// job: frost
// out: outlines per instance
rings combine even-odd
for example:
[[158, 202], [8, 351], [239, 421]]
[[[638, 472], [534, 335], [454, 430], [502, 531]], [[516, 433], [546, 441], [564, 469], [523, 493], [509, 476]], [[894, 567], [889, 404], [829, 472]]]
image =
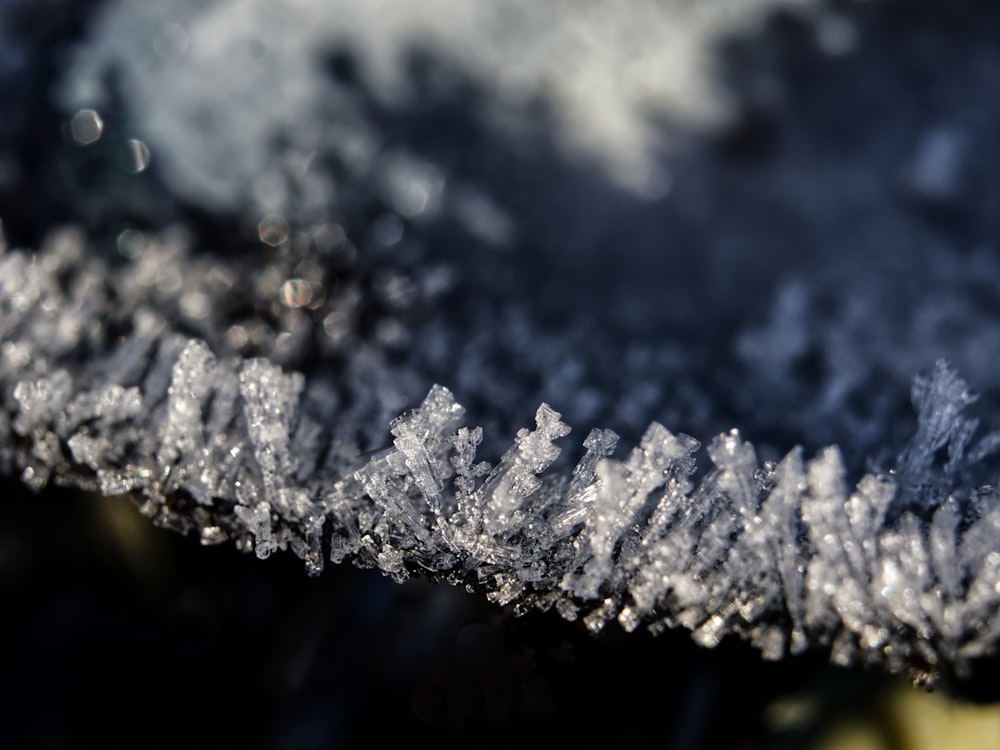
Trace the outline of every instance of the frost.
[[456, 403], [449, 390], [435, 385], [419, 409], [407, 415], [402, 416], [393, 421], [391, 428], [396, 448], [404, 457], [404, 463], [432, 510], [441, 511], [441, 493], [444, 487], [444, 479], [451, 473], [447, 461], [441, 460], [444, 446], [440, 443], [456, 428], [464, 413], [464, 409]]
[[[156, 459], [160, 469], [165, 476], [173, 474], [173, 486], [179, 487], [185, 484], [193, 488], [201, 477], [212, 470], [206, 463], [207, 451], [203, 434], [203, 407], [212, 387], [215, 363], [214, 357], [203, 342], [192, 341], [182, 351], [173, 369], [172, 381], [168, 389], [168, 401], [160, 450]], [[194, 495], [202, 502], [208, 502], [204, 487]]]
[[[982, 482], [998, 443], [996, 431], [979, 438], [979, 422], [966, 414], [977, 398], [944, 361], [913, 382], [916, 433], [889, 470], [868, 472], [854, 483], [840, 450], [829, 446], [810, 459], [795, 447], [779, 461], [759, 461], [757, 450], [734, 429], [710, 440], [701, 460], [699, 441], [654, 422], [633, 449], [617, 459], [617, 434], [596, 428], [577, 446], [560, 414], [544, 403], [494, 464], [482, 459], [486, 428], [466, 423], [466, 410], [447, 387], [436, 385], [409, 411], [409, 381], [390, 370], [382, 353], [362, 346], [341, 364], [337, 377], [295, 373], [266, 358], [245, 358], [174, 332], [128, 283], [94, 287], [86, 272], [69, 282], [67, 271], [84, 261], [68, 235], [30, 262], [14, 250], [2, 256], [3, 357], [0, 366], [4, 408], [0, 415], [0, 455], [4, 466], [37, 491], [52, 481], [115, 495], [130, 492], [153, 522], [199, 537], [203, 545], [231, 541], [263, 558], [285, 548], [302, 559], [309, 574], [319, 574], [326, 559], [377, 568], [398, 580], [419, 576], [466, 586], [518, 612], [549, 608], [597, 633], [615, 621], [626, 630], [684, 627], [705, 647], [732, 635], [745, 638], [770, 659], [822, 646], [838, 664], [875, 664], [887, 670], [963, 674], [1000, 641], [1000, 502], [995, 488]], [[121, 299], [134, 306], [123, 335], [105, 338], [87, 321]], [[185, 280], [184, 254], [163, 261], [162, 272]], [[82, 363], [74, 352], [85, 343], [94, 356]], [[560, 463], [564, 450], [579, 460]]]
[[522, 520], [518, 512], [526, 499], [542, 487], [542, 483], [536, 476], [544, 471], [558, 456], [560, 452], [554, 441], [569, 434], [569, 427], [560, 421], [560, 415], [547, 405], [542, 403], [535, 416], [536, 428], [533, 432], [523, 428], [517, 435], [514, 447], [507, 451], [498, 464], [485, 479], [474, 500], [474, 504], [483, 510], [482, 526], [485, 532], [494, 536], [513, 532]]
[[[713, 123], [727, 106], [707, 78], [707, 51], [722, 31], [753, 26], [773, 5], [803, 6], [803, 0], [745, 0], [727, 5], [724, 10], [679, 2], [665, 5], [645, 1], [637, 13], [623, 13], [613, 4], [590, 3], [574, 9], [576, 21], [568, 26], [560, 22], [564, 8], [517, 0], [468, 5], [433, 0], [419, 9], [399, 1], [375, 7], [366, 2], [299, 3], [280, 9], [259, 0], [226, 0], [210, 7], [191, 0], [177, 0], [169, 10], [130, 0], [95, 13], [91, 41], [68, 66], [62, 93], [67, 105], [99, 99], [105, 88], [102, 70], [120, 67], [126, 96], [145, 102], [136, 123], [175, 189], [209, 205], [236, 208], [251, 184], [267, 181], [269, 190], [256, 190], [255, 199], [269, 211], [294, 200], [296, 186], [282, 165], [267, 157], [269, 143], [285, 122], [296, 122], [313, 147], [322, 136], [310, 132], [318, 101], [329, 98], [313, 60], [338, 39], [347, 38], [370, 55], [378, 100], [389, 99], [408, 83], [397, 61], [414, 39], [433, 40], [450, 58], [519, 99], [546, 89], [555, 93], [560, 104], [560, 116], [575, 148], [597, 157], [618, 182], [637, 192], [656, 190], [658, 180], [648, 172], [658, 137], [639, 111], [682, 111], [687, 119]], [[387, 184], [394, 209], [405, 217], [431, 208], [437, 176], [400, 154], [391, 154], [379, 179]], [[502, 241], [511, 228], [508, 218], [479, 191], [466, 190], [457, 205], [471, 231]], [[342, 160], [353, 165], [366, 162], [380, 147], [371, 131], [342, 121], [334, 134]], [[248, 63], [244, 45], [253, 29], [267, 33], [267, 65]], [[92, 139], [96, 114], [84, 109], [84, 139]], [[330, 189], [324, 180], [314, 178], [319, 201], [329, 198]], [[214, 92], [226, 90], [228, 106], [219, 108]], [[575, 59], [576, 65], [552, 68], [553, 59]], [[580, 31], [589, 28], [605, 30], [598, 39]], [[136, 29], [161, 30], [155, 34], [137, 34]], [[670, 67], [672, 76], [659, 76], [658, 71]]]
[[587, 531], [578, 546], [584, 557], [589, 557], [581, 575], [564, 581], [564, 587], [583, 598], [596, 598], [600, 586], [611, 574], [613, 553], [627, 530], [645, 521], [643, 511], [650, 494], [667, 482], [671, 472], [681, 467], [691, 470], [690, 454], [697, 446], [696, 442], [685, 436], [677, 438], [660, 425], [654, 423], [647, 431], [639, 447], [633, 450], [627, 462], [603, 462], [597, 468], [596, 497], [587, 516]]

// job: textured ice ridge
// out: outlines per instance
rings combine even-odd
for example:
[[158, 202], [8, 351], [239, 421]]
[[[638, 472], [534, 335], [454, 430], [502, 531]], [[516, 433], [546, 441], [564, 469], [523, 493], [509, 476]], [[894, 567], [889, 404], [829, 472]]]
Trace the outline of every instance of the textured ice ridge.
[[972, 486], [973, 468], [1000, 448], [997, 432], [976, 438], [978, 423], [962, 413], [976, 398], [946, 362], [913, 382], [919, 428], [892, 471], [866, 474], [852, 487], [835, 446], [809, 460], [795, 447], [779, 462], [762, 463], [736, 430], [708, 443], [708, 467], [696, 469], [697, 440], [654, 423], [628, 454], [615, 458], [616, 434], [596, 429], [585, 438], [583, 456], [569, 475], [551, 469], [570, 430], [548, 404], [538, 407], [533, 428], [522, 429], [495, 466], [476, 459], [483, 430], [464, 423], [464, 409], [445, 387], [433, 386], [420, 406], [393, 419], [382, 451], [363, 456], [335, 425], [338, 417], [329, 386], [261, 359], [217, 358], [205, 342], [176, 333], [158, 313], [138, 307], [116, 322], [108, 317], [107, 269], [69, 246], [34, 255], [15, 251], [0, 254], [0, 468], [38, 490], [53, 482], [111, 495], [133, 493], [145, 515], [167, 528], [198, 533], [205, 545], [230, 540], [262, 557], [289, 547], [317, 575], [327, 559], [378, 568], [398, 581], [415, 575], [466, 586], [518, 611], [552, 608], [598, 632], [615, 619], [623, 629], [685, 627], [706, 647], [736, 633], [773, 659], [819, 646], [829, 647], [834, 662], [873, 664], [892, 672], [964, 674], [975, 659], [994, 653], [1000, 632], [1000, 503], [994, 486]]

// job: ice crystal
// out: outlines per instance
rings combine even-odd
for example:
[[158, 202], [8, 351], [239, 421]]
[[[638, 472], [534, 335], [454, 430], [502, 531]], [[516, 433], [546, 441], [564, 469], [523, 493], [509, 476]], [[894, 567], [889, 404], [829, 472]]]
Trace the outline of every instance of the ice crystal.
[[[918, 415], [917, 432], [890, 469], [868, 473], [852, 484], [838, 448], [828, 447], [809, 460], [795, 447], [778, 462], [761, 460], [735, 429], [708, 442], [706, 468], [696, 465], [700, 442], [654, 422], [625, 458], [614, 457], [618, 436], [609, 430], [590, 431], [575, 469], [555, 468], [570, 428], [544, 403], [495, 465], [477, 460], [484, 434], [448, 389], [435, 384], [417, 407], [385, 421], [371, 451], [352, 430], [372, 413], [387, 415], [400, 406], [399, 391], [371, 381], [378, 368], [362, 348], [347, 364], [356, 396], [341, 399], [326, 379], [287, 371], [267, 359], [218, 354], [204, 341], [175, 333], [129, 284], [86, 261], [79, 235], [63, 234], [34, 257], [15, 250], [0, 256], [3, 344], [0, 453], [6, 466], [37, 491], [52, 481], [112, 494], [134, 493], [143, 513], [164, 526], [198, 534], [205, 545], [230, 540], [262, 557], [290, 548], [315, 575], [327, 559], [377, 567], [399, 581], [415, 575], [467, 586], [519, 611], [554, 608], [566, 619], [580, 618], [596, 633], [615, 620], [626, 630], [685, 626], [706, 647], [733, 633], [748, 639], [770, 659], [824, 645], [838, 664], [871, 663], [892, 671], [964, 673], [975, 659], [993, 652], [1000, 637], [999, 503], [995, 488], [980, 483], [982, 461], [996, 452], [997, 433], [977, 438], [978, 422], [964, 415], [976, 396], [945, 361], [914, 381], [912, 400]], [[175, 297], [195, 282], [181, 255], [162, 260], [160, 273], [180, 275]], [[114, 311], [118, 316], [114, 335], [95, 322]], [[133, 259], [130, 273], [141, 273], [141, 259]]]

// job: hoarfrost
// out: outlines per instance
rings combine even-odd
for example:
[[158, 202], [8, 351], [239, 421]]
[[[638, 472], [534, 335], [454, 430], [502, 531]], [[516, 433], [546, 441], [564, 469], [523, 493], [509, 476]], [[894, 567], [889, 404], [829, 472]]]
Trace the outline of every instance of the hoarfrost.
[[[11, 250], [0, 259], [2, 330], [0, 452], [4, 465], [37, 491], [51, 481], [111, 494], [133, 493], [144, 515], [169, 528], [198, 534], [204, 545], [230, 540], [262, 557], [289, 548], [316, 575], [326, 559], [377, 567], [399, 581], [415, 575], [467, 586], [519, 611], [551, 608], [597, 632], [615, 620], [626, 630], [685, 626], [702, 645], [712, 646], [728, 635], [743, 636], [770, 658], [825, 646], [835, 662], [874, 664], [891, 671], [965, 674], [974, 660], [993, 652], [999, 639], [1000, 505], [994, 486], [982, 484], [983, 462], [996, 451], [996, 431], [977, 439], [978, 422], [965, 414], [976, 399], [965, 382], [943, 361], [913, 382], [917, 431], [891, 470], [867, 473], [853, 487], [839, 449], [831, 446], [807, 461], [796, 447], [778, 462], [760, 462], [754, 449], [735, 429], [708, 442], [708, 470], [697, 471], [698, 441], [654, 422], [624, 459], [614, 458], [619, 436], [608, 430], [591, 430], [571, 472], [553, 468], [571, 428], [545, 403], [494, 466], [477, 458], [485, 430], [465, 423], [466, 411], [447, 388], [434, 385], [417, 407], [391, 419], [406, 404], [402, 391], [381, 380], [366, 394], [361, 384], [378, 373], [378, 353], [363, 350], [343, 365], [353, 379], [340, 393], [325, 379], [288, 371], [266, 359], [242, 359], [170, 331], [158, 314], [134, 301], [128, 286], [66, 280], [83, 257], [69, 235], [29, 262], [23, 253]], [[88, 319], [111, 308], [125, 294], [133, 308], [122, 336], [103, 334]], [[372, 412], [386, 415], [380, 442], [351, 430]], [[93, 356], [82, 362], [75, 352], [85, 344]]]

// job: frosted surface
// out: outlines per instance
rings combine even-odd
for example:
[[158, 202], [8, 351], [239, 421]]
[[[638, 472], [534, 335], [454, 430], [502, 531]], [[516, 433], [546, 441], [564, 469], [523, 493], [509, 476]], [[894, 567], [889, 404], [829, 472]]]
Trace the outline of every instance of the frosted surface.
[[[79, 234], [61, 233], [35, 254], [7, 249], [0, 257], [0, 323], [2, 327], [0, 455], [35, 490], [55, 482], [110, 494], [133, 493], [148, 518], [213, 544], [228, 540], [262, 558], [286, 548], [304, 560], [308, 573], [318, 574], [327, 559], [378, 568], [399, 581], [414, 575], [464, 585], [518, 610], [552, 608], [598, 632], [616, 620], [625, 630], [682, 626], [707, 647], [732, 634], [748, 639], [769, 658], [825, 646], [838, 664], [874, 664], [893, 672], [963, 674], [971, 660], [992, 652], [1000, 635], [1000, 506], [995, 488], [980, 482], [998, 438], [965, 415], [977, 397], [944, 360], [913, 381], [916, 432], [890, 468], [852, 478], [836, 446], [809, 456], [794, 447], [780, 461], [763, 461], [736, 430], [700, 442], [653, 422], [635, 448], [616, 452], [617, 434], [593, 429], [578, 448], [560, 414], [545, 403], [495, 462], [478, 454], [485, 438], [449, 389], [436, 384], [414, 408], [400, 410], [398, 391], [372, 386], [372, 353], [361, 349], [347, 363], [338, 390], [364, 392], [375, 402], [336, 397], [329, 380], [289, 371], [266, 359], [216, 355], [205, 341], [174, 332], [131, 283], [149, 258], [133, 260], [113, 272], [88, 255]], [[171, 294], [182, 298], [200, 272], [176, 253], [159, 258], [157, 274], [181, 279]], [[362, 418], [395, 410], [369, 435], [357, 429]], [[560, 459], [566, 449], [577, 458], [575, 467]]]
[[1000, 344], [997, 108], [1000, 59], [994, 9], [902, 0], [859, 3], [771, 0], [568, 2], [234, 1], [56, 3], [51, 14], [20, 0], [0, 6], [0, 91], [13, 106], [0, 123], [0, 213], [19, 248], [0, 253], [0, 471], [36, 491], [63, 484], [106, 495], [130, 494], [154, 523], [253, 555], [299, 557], [309, 575], [341, 562], [467, 588], [518, 613], [544, 609], [593, 631], [686, 631], [703, 647], [742, 637], [769, 660], [818, 649], [840, 664], [866, 665], [923, 679], [985, 675], [976, 660], [994, 655], [998, 636], [1000, 393], [995, 360]]

